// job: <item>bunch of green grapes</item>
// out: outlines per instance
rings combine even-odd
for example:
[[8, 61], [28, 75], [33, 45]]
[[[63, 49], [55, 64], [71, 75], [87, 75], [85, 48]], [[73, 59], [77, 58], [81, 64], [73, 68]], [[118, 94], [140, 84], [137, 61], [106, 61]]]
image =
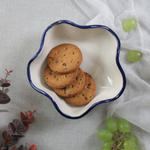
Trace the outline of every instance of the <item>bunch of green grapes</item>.
[[[132, 50], [128, 52], [127, 55], [127, 59], [132, 62], [134, 62], [139, 61], [142, 57], [142, 53], [140, 51], [136, 50]], [[135, 28], [136, 26], [136, 20], [131, 18], [126, 20], [122, 23], [122, 27], [124, 31], [129, 31]]]
[[138, 138], [134, 135], [131, 134], [130, 129], [131, 131], [131, 126], [129, 122], [125, 119], [121, 119], [117, 122], [115, 118], [111, 117], [107, 119], [105, 123], [107, 128], [108, 129], [102, 129], [98, 131], [97, 135], [100, 140], [104, 141], [101, 146], [102, 150], [140, 150], [136, 145], [138, 142]]

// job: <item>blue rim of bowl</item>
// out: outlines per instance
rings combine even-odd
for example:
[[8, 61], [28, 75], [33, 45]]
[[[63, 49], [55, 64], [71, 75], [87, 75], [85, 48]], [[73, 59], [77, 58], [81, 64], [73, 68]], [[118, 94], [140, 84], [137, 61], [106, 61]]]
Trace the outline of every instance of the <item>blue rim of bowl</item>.
[[[115, 32], [108, 27], [103, 25], [88, 25], [82, 26], [84, 25], [79, 25], [69, 20], [61, 20], [57, 21], [48, 26], [43, 33], [41, 40], [41, 44], [39, 49], [37, 53], [31, 58], [27, 65], [27, 75], [29, 82], [33, 89], [42, 94], [48, 97], [52, 102], [54, 106], [61, 115], [67, 118], [72, 119], [78, 119], [83, 117], [84, 116], [96, 106], [99, 104], [111, 102], [117, 99], [121, 96], [125, 89], [126, 85], [126, 77], [124, 72], [120, 64], [119, 60], [119, 56], [121, 45], [120, 41], [118, 37]], [[105, 29], [111, 33], [116, 39], [118, 45], [116, 51], [116, 63], [122, 75], [123, 81], [123, 85], [119, 93], [114, 97], [110, 99], [106, 99], [99, 102], [95, 103], [87, 110], [82, 114], [78, 116], [71, 116], [62, 112], [59, 108], [58, 106], [52, 97], [48, 94], [34, 85], [31, 78], [30, 69], [30, 65], [34, 59], [38, 56], [42, 49], [44, 44], [46, 34], [48, 30], [59, 24], [68, 24], [81, 29], [99, 28], [101, 28]]]

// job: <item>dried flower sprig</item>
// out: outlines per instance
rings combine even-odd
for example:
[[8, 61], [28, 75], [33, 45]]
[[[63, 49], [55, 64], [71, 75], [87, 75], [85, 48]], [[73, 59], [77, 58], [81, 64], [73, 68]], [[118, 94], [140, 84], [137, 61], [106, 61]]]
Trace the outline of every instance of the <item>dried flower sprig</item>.
[[[32, 111], [34, 112], [29, 111], [25, 111], [25, 115], [23, 112], [20, 112], [20, 121], [19, 119], [15, 119], [11, 122], [8, 125], [7, 131], [3, 131], [2, 136], [4, 139], [4, 143], [0, 148], [0, 150], [9, 150], [10, 146], [11, 148], [11, 150], [28, 150], [27, 147], [27, 143], [25, 147], [22, 145], [20, 145], [17, 149], [15, 145], [16, 145], [21, 137], [24, 137], [24, 135], [29, 129], [29, 124], [32, 124], [32, 122], [34, 119], [34, 114], [32, 114], [36, 112], [36, 110]], [[35, 146], [34, 144], [29, 147], [29, 150], [35, 150], [37, 149], [36, 144]]]
[[[37, 150], [37, 146], [33, 144], [28, 148], [30, 149], [28, 149], [27, 144], [25, 146], [21, 145], [18, 147], [15, 146], [10, 149], [10, 150], [33, 150]], [[2, 148], [4, 149], [0, 149], [1, 150], [7, 150], [9, 148], [8, 145], [6, 145]]]
[[3, 89], [0, 89], [0, 104], [5, 104], [9, 103], [11, 99], [10, 98], [7, 94], [9, 90], [8, 88], [10, 85], [10, 80], [7, 80], [7, 77], [11, 75], [9, 74], [13, 72], [13, 70], [7, 71], [9, 70], [5, 69], [6, 71], [6, 75], [4, 79], [2, 77], [0, 80], [0, 87]]

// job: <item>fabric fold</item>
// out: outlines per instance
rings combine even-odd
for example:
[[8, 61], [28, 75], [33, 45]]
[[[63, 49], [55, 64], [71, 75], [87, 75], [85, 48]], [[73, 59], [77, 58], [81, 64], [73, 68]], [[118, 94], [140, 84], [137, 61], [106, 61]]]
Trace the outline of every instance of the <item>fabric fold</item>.
[[[109, 0], [93, 0], [92, 2], [89, 0], [84, 1], [76, 0], [75, 1], [91, 20], [86, 24], [89, 25], [98, 24], [107, 26], [113, 30], [119, 37], [121, 42], [120, 61], [122, 67], [125, 72], [127, 80], [127, 85], [125, 90], [122, 96], [117, 100], [111, 103], [108, 107], [108, 112], [107, 117], [114, 116], [125, 118], [130, 121], [133, 125], [138, 127], [137, 132], [141, 129], [141, 132], [144, 133], [140, 139], [141, 140], [146, 139], [146, 137], [150, 136], [150, 122], [149, 118], [150, 110], [150, 77], [150, 44], [149, 40], [150, 38], [150, 30], [147, 26], [150, 24], [150, 20], [147, 18], [150, 14], [150, 10], [147, 5], [150, 4], [150, 1], [146, 0], [142, 1], [142, 0], [137, 1], [135, 0], [120, 1], [120, 0], [113, 1]], [[139, 50], [143, 55], [141, 60], [137, 62], [132, 63], [127, 60], [126, 55], [130, 50]], [[124, 31], [122, 27], [123, 21], [130, 18], [134, 18], [137, 22], [136, 28], [130, 31]], [[144, 142], [144, 149], [148, 149], [150, 145], [146, 140], [141, 142], [142, 146]]]

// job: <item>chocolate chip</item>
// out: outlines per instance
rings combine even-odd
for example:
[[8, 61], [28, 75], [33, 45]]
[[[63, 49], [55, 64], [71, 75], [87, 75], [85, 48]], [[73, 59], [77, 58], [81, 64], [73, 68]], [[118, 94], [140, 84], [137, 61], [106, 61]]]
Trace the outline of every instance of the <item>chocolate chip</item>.
[[60, 52], [58, 50], [54, 55], [56, 55]]
[[50, 57], [49, 57], [53, 62], [54, 60], [54, 58]]
[[85, 96], [85, 100], [88, 100], [87, 96], [86, 98]]
[[90, 86], [92, 84], [90, 83], [87, 85]]
[[63, 63], [62, 66], [66, 66], [66, 63]]
[[51, 69], [50, 74], [51, 76], [53, 73]]
[[91, 77], [93, 76], [89, 75], [90, 78], [93, 78]]

